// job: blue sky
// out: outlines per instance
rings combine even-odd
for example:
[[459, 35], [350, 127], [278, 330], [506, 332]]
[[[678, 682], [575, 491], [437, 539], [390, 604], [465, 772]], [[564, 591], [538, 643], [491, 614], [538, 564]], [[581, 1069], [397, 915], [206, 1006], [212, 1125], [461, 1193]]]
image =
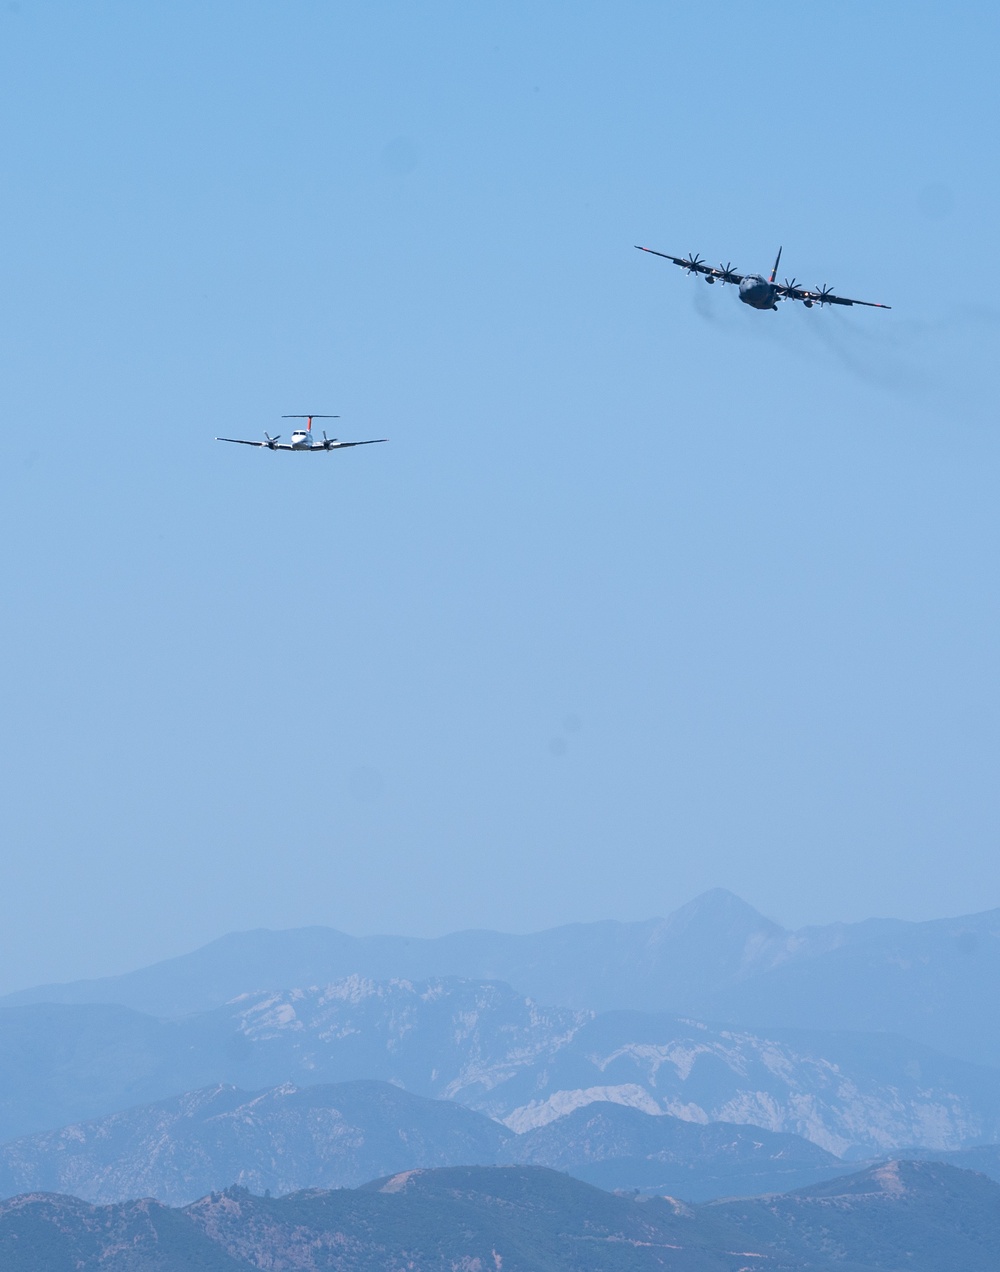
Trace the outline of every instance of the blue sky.
[[[882, 915], [928, 918], [1000, 905], [996, 347], [1000, 310], [991, 293], [997, 211], [997, 11], [988, 4], [634, 4], [20, 3], [0, 7], [4, 462], [0, 468], [4, 620], [0, 928], [4, 987], [125, 969], [243, 927], [327, 923], [356, 933], [488, 926], [523, 931], [574, 920], [647, 918], [722, 884], [789, 925]], [[893, 305], [894, 309], [760, 313], [632, 248], [635, 243], [766, 271], [783, 244], [782, 275]], [[340, 412], [340, 437], [391, 437], [390, 445], [320, 457], [263, 454], [212, 440], [275, 431], [283, 412]]]

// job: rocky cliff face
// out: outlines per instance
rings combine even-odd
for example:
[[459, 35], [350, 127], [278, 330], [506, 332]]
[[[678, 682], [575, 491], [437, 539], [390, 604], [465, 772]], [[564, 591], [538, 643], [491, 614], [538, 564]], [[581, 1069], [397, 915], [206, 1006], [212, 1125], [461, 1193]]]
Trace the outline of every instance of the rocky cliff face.
[[251, 1069], [259, 1075], [279, 1064], [296, 1081], [342, 1069], [345, 1063], [422, 1094], [453, 1099], [484, 1112], [521, 1133], [595, 1101], [608, 1101], [697, 1122], [734, 1121], [799, 1135], [837, 1154], [882, 1155], [908, 1143], [947, 1149], [1000, 1136], [1000, 1074], [945, 1059], [914, 1044], [882, 1035], [868, 1038], [786, 1034], [768, 1036], [670, 1017], [621, 1012], [593, 1015], [540, 1007], [503, 986], [453, 981], [372, 983], [353, 978], [336, 986], [248, 997], [231, 1008], [239, 1033], [252, 1051]]
[[797, 1134], [838, 1155], [879, 1156], [914, 1143], [944, 1151], [1000, 1138], [1000, 1073], [945, 1058], [904, 1040], [884, 1035], [802, 1034], [726, 1029], [686, 1019], [623, 1012], [594, 1015], [563, 1008], [545, 1008], [499, 983], [452, 980], [375, 982], [353, 976], [333, 985], [247, 995], [224, 1008], [176, 1022], [162, 1022], [116, 1007], [22, 1007], [0, 1012], [6, 1045], [0, 1054], [0, 1115], [3, 1139], [86, 1120], [202, 1087], [227, 1084], [255, 1091], [291, 1082], [297, 1086], [371, 1078], [397, 1085], [414, 1094], [454, 1100], [522, 1132], [594, 1102], [609, 1102], [692, 1121], [750, 1123], [771, 1131]]

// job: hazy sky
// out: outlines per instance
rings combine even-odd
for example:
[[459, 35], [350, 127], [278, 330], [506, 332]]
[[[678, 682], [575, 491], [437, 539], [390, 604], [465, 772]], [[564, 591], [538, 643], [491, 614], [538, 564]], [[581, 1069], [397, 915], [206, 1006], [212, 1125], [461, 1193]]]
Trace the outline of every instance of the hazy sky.
[[[997, 302], [997, 6], [986, 3], [399, 3], [22, 1], [0, 6], [2, 415], [7, 444], [0, 470], [3, 588], [1, 988], [127, 969], [240, 928], [325, 923], [351, 931], [433, 934], [473, 925], [523, 931], [575, 920], [648, 918], [722, 884], [789, 925], [885, 915], [916, 919], [1000, 906]], [[892, 304], [893, 310], [756, 312], [632, 247], [636, 243], [766, 271], [783, 244], [781, 276]], [[389, 445], [325, 456], [273, 455], [212, 440], [289, 430], [283, 412], [340, 412], [340, 437], [391, 437]]]

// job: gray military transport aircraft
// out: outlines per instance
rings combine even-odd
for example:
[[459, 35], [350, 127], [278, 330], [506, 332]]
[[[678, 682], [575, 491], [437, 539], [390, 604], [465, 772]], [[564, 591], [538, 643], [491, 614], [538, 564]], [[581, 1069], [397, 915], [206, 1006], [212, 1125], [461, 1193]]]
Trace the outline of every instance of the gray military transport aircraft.
[[800, 287], [794, 278], [781, 284], [775, 282], [781, 251], [780, 247], [769, 279], [760, 274], [741, 275], [729, 264], [715, 268], [709, 266], [699, 257], [692, 253], [686, 258], [680, 258], [635, 244], [638, 250], [662, 257], [685, 269], [690, 274], [702, 274], [708, 284], [720, 283], [738, 285], [740, 300], [756, 309], [777, 311], [778, 301], [793, 300], [801, 301], [809, 309], [815, 304], [854, 305], [890, 309], [888, 305], [845, 298], [835, 295], [827, 285], [810, 290]]
[[335, 438], [330, 440], [324, 431], [321, 440], [312, 436], [312, 419], [332, 419], [341, 417], [334, 415], [313, 415], [287, 415], [281, 417], [287, 419], [303, 419], [307, 421], [306, 427], [293, 430], [290, 443], [280, 443], [280, 434], [272, 438], [265, 430], [264, 441], [257, 441], [218, 437], [214, 440], [267, 448], [271, 450], [322, 452], [363, 445], [384, 442], [389, 439], [370, 439], [362, 441], [341, 441]]

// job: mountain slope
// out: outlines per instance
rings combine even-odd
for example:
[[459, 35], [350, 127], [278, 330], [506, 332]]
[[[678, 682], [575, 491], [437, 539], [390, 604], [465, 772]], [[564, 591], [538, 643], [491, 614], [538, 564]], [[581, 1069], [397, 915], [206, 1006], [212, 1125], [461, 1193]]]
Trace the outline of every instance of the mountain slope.
[[666, 1194], [692, 1202], [719, 1197], [787, 1191], [852, 1171], [844, 1162], [798, 1136], [770, 1133], [759, 1128], [725, 1123], [694, 1124], [667, 1115], [655, 1116], [617, 1104], [593, 1103], [507, 1141], [498, 1160], [511, 1163], [541, 1165], [563, 1171], [604, 1189]]
[[355, 1187], [374, 1176], [436, 1166], [522, 1164], [550, 1166], [606, 1188], [669, 1191], [688, 1200], [786, 1189], [849, 1172], [850, 1167], [801, 1138], [727, 1124], [697, 1125], [612, 1104], [594, 1104], [520, 1137], [484, 1116], [451, 1102], [423, 1099], [381, 1082], [362, 1081], [298, 1089], [288, 1086], [250, 1094], [224, 1085], [0, 1145], [0, 1197], [32, 1192], [70, 1193], [90, 1203], [109, 1204], [140, 1196], [179, 1206], [235, 1183], [257, 1193], [285, 1194], [307, 1188]]
[[942, 1148], [1000, 1137], [994, 1114], [998, 1073], [952, 1061], [895, 1036], [774, 1031], [770, 1036], [670, 1017], [630, 1013], [606, 1013], [583, 1023], [545, 1066], [543, 1082], [534, 1067], [511, 1076], [503, 1085], [483, 1094], [455, 1088], [452, 1095], [503, 1120], [515, 1130], [523, 1131], [592, 1101], [604, 1099], [691, 1120], [735, 1122], [800, 1135], [839, 1155], [881, 1156], [901, 1145], [917, 1142]]
[[893, 1161], [854, 1175], [784, 1196], [714, 1204], [706, 1208], [753, 1245], [763, 1246], [781, 1256], [806, 1261], [826, 1259], [859, 1268], [871, 1266], [884, 1269], [925, 1268], [932, 1272], [995, 1272], [1000, 1244], [1000, 1186], [981, 1175], [939, 1163]]
[[6, 1272], [50, 1272], [63, 1267], [84, 1272], [237, 1272], [265, 1268], [304, 1272], [571, 1272], [748, 1272], [900, 1272], [993, 1272], [1000, 1243], [1000, 1186], [983, 1177], [940, 1164], [894, 1162], [832, 1183], [776, 1197], [690, 1207], [664, 1198], [636, 1199], [611, 1195], [562, 1174], [536, 1167], [462, 1168], [405, 1172], [354, 1190], [308, 1191], [277, 1199], [255, 1197], [241, 1188], [213, 1194], [180, 1211], [148, 1201], [94, 1208], [72, 1198], [40, 1194], [0, 1203], [0, 1264]]
[[0, 1197], [29, 1192], [70, 1193], [92, 1203], [113, 1203], [141, 1195], [179, 1206], [235, 1183], [257, 1193], [287, 1193], [306, 1188], [355, 1187], [371, 1178], [407, 1169], [466, 1163], [498, 1162], [511, 1133], [492, 1120], [452, 1102], [428, 1100], [381, 1082], [361, 1081], [299, 1089], [288, 1086], [251, 1094], [229, 1086], [214, 1087], [0, 1146]]
[[[548, 1170], [510, 1167], [404, 1173], [359, 1190], [302, 1193], [276, 1200], [255, 1197], [239, 1188], [212, 1195], [179, 1212], [149, 1202], [104, 1208], [89, 1207], [71, 1198], [39, 1194], [0, 1204], [0, 1255], [5, 1272], [46, 1272], [72, 1267], [80, 1272], [189, 1272], [196, 1268], [219, 1272], [266, 1268], [313, 1272], [533, 1272], [642, 1272], [669, 1268], [676, 1272], [735, 1272], [739, 1265], [724, 1251], [711, 1219], [701, 1220], [667, 1206], [650, 1209]], [[42, 1264], [36, 1260], [39, 1249], [59, 1256]], [[761, 1272], [778, 1272], [769, 1261]]]
[[462, 981], [372, 982], [352, 978], [324, 988], [251, 995], [216, 1011], [175, 1021], [158, 1021], [123, 1008], [50, 1005], [0, 1009], [0, 1141], [79, 1122], [204, 1087], [227, 1084], [250, 1090], [371, 1078], [394, 1083], [414, 1094], [456, 1100], [523, 1132], [601, 1100], [700, 1122], [730, 1121], [800, 1135], [839, 1155], [881, 1156], [914, 1142], [942, 1152], [1000, 1138], [1000, 1073], [951, 1060], [891, 1035], [764, 1034], [715, 1027], [689, 1020], [624, 1012], [594, 1016], [559, 1008], [544, 1008], [499, 983]]
[[964, 1149], [947, 1152], [941, 1152], [925, 1149], [908, 1149], [905, 1155], [908, 1159], [942, 1163], [966, 1170], [974, 1171], [1000, 1183], [1000, 1144], [974, 1146]]
[[156, 1202], [139, 1201], [120, 1206], [96, 1208], [71, 1197], [36, 1194], [0, 1203], [0, 1266], [7, 1272], [155, 1272], [251, 1272], [252, 1265], [229, 1254], [223, 1246], [180, 1211], [172, 1210]]

